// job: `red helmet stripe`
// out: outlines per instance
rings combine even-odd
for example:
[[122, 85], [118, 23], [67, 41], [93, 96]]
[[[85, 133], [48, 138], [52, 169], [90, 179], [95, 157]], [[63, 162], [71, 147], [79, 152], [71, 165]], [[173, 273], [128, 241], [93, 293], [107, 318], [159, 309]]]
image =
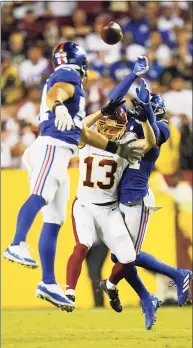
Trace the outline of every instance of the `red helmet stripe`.
[[61, 62], [63, 65], [65, 63], [62, 55], [63, 51], [63, 50], [65, 43], [61, 43], [59, 47], [59, 50]]

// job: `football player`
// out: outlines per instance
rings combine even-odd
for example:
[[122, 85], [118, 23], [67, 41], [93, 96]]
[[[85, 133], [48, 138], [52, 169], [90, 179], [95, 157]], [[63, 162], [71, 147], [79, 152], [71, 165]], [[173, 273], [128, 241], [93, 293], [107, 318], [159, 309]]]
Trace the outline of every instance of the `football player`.
[[[46, 82], [43, 90], [40, 111], [40, 135], [34, 142], [25, 152], [23, 158], [29, 172], [30, 190], [30, 196], [21, 208], [18, 215], [15, 236], [13, 242], [9, 245], [4, 254], [5, 258], [11, 261], [30, 267], [37, 267], [37, 263], [32, 258], [29, 251], [29, 247], [26, 241], [27, 234], [38, 212], [42, 210], [44, 223], [39, 242], [39, 249], [42, 268], [49, 270], [47, 277], [43, 277], [43, 281], [39, 283], [36, 293], [40, 297], [49, 301], [60, 307], [73, 306], [73, 303], [65, 296], [63, 291], [56, 282], [54, 272], [54, 263], [58, 233], [62, 224], [65, 219], [65, 209], [67, 201], [69, 197], [69, 187], [67, 170], [70, 159], [76, 152], [80, 138], [86, 143], [119, 155], [126, 158], [131, 161], [141, 157], [143, 151], [143, 147], [134, 148], [129, 144], [118, 145], [120, 144], [110, 141], [107, 138], [84, 126], [82, 122], [85, 116], [85, 102], [83, 86], [87, 73], [87, 59], [84, 50], [78, 45], [72, 42], [62, 43], [54, 50], [53, 57], [53, 64], [55, 69]], [[110, 103], [95, 115], [113, 114], [115, 109], [120, 105], [121, 97]]]
[[[142, 287], [142, 284], [133, 265], [136, 255], [132, 240], [120, 211], [118, 204], [118, 185], [125, 169], [127, 168], [128, 164], [125, 160], [116, 155], [110, 154], [105, 151], [99, 150], [86, 144], [79, 152], [79, 169], [80, 173], [77, 197], [74, 202], [72, 210], [72, 217], [73, 227], [76, 243], [74, 250], [67, 263], [67, 284], [68, 288], [65, 293], [71, 301], [75, 301], [75, 290], [81, 271], [82, 263], [86, 256], [88, 251], [92, 246], [98, 234], [101, 239], [116, 256], [120, 264], [124, 266], [130, 276], [132, 283], [137, 289]], [[143, 141], [144, 151], [148, 151], [155, 143], [155, 137], [152, 129], [147, 119], [142, 124], [145, 139], [141, 140], [136, 140], [132, 133], [124, 137], [127, 124], [127, 114], [122, 108], [118, 108], [113, 116], [105, 116], [97, 121], [96, 127], [99, 133], [104, 135], [110, 139], [121, 139], [120, 142], [127, 141], [127, 137], [131, 140], [142, 143]], [[108, 292], [111, 306], [118, 312], [122, 312], [122, 307], [118, 297], [118, 293], [116, 289], [110, 289]], [[150, 329], [155, 321], [155, 313], [159, 305], [159, 300], [146, 292], [151, 302], [151, 310], [152, 308], [152, 300], [155, 304], [154, 310], [149, 314], [147, 327]], [[101, 283], [106, 286], [106, 281]], [[148, 301], [148, 310], [150, 305]]]
[[[127, 111], [128, 117], [127, 132], [132, 133], [136, 139], [143, 139], [144, 135], [142, 124], [148, 120], [154, 132], [155, 138], [155, 142], [154, 146], [148, 149], [142, 159], [133, 165], [129, 165], [125, 170], [119, 185], [119, 207], [132, 240], [136, 255], [135, 265], [157, 273], [166, 275], [172, 279], [177, 288], [178, 301], [179, 307], [186, 303], [190, 296], [190, 285], [192, 277], [192, 272], [188, 270], [174, 268], [161, 262], [149, 254], [140, 251], [146, 232], [151, 213], [156, 209], [153, 196], [148, 184], [148, 180], [154, 165], [160, 153], [160, 146], [169, 138], [170, 134], [169, 128], [167, 122], [164, 118], [166, 109], [164, 101], [162, 97], [158, 95], [150, 95], [144, 80], [140, 80], [140, 89], [136, 89], [137, 99], [133, 100], [134, 112]], [[132, 285], [132, 280], [129, 273], [125, 272], [124, 266], [117, 262], [113, 268], [111, 275], [107, 281], [101, 281], [101, 287], [108, 295], [111, 301], [112, 291], [116, 291], [116, 286], [121, 279], [125, 278], [138, 294], [141, 299], [143, 309], [146, 313], [148, 306], [147, 304], [152, 302], [146, 290], [142, 285], [137, 289], [135, 284]], [[111, 97], [116, 95], [117, 92], [122, 95], [123, 80], [120, 90], [117, 85], [111, 93]], [[126, 85], [129, 89], [128, 81], [126, 81], [124, 93], [126, 92]], [[116, 255], [112, 255], [112, 260], [117, 261]], [[146, 328], [150, 321], [146, 320]], [[147, 317], [151, 318], [147, 312]]]

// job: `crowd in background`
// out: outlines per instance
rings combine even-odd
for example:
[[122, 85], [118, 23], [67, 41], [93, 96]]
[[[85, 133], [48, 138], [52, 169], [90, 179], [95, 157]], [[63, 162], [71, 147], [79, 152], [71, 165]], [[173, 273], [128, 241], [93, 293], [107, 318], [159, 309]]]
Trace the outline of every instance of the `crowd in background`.
[[[2, 33], [2, 61], [1, 96], [2, 110], [1, 117], [2, 121], [1, 130], [1, 164], [3, 168], [21, 168], [21, 157], [26, 147], [30, 145], [38, 135], [38, 117], [42, 88], [49, 75], [53, 70], [51, 61], [53, 47], [64, 41], [74, 41], [82, 46], [87, 52], [90, 70], [86, 87], [86, 99], [87, 115], [99, 109], [106, 101], [111, 88], [132, 71], [136, 57], [140, 55], [147, 55], [149, 62], [150, 68], [145, 77], [152, 93], [157, 93], [163, 95], [167, 106], [167, 117], [171, 127], [171, 138], [168, 144], [165, 161], [169, 163], [171, 159], [170, 155], [172, 151], [176, 151], [176, 163], [171, 165], [173, 172], [179, 169], [192, 170], [192, 164], [192, 49], [192, 2], [117, 2], [101, 1], [89, 2], [63, 2], [51, 1], [47, 2], [33, 1], [24, 2], [15, 1], [1, 3]], [[118, 22], [122, 27], [124, 34], [123, 40], [117, 44], [112, 46], [105, 44], [100, 37], [100, 31], [102, 26], [112, 20]], [[128, 96], [135, 96], [136, 83], [131, 88]]]

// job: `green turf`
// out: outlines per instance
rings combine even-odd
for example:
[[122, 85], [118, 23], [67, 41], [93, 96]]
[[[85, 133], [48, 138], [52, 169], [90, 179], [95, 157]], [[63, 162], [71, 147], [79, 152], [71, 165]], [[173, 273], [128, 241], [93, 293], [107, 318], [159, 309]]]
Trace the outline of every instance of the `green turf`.
[[121, 348], [123, 347], [132, 348], [138, 347], [143, 348], [188, 348], [192, 347], [191, 335], [192, 321], [192, 312], [190, 307], [186, 308], [162, 308], [158, 311], [158, 319], [155, 327], [153, 331], [146, 331], [144, 327], [144, 319], [142, 314], [140, 308], [125, 309], [122, 313], [115, 313], [111, 309], [89, 310], [78, 310], [68, 314], [56, 309], [45, 310], [7, 311], [2, 311], [2, 348], [108, 348], [112, 347]]

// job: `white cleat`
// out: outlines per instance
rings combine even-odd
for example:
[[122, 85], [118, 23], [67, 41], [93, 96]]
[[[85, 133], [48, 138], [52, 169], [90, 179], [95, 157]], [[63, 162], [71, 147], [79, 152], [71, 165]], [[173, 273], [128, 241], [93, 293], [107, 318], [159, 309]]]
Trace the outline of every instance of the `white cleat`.
[[42, 280], [38, 285], [37, 289], [36, 290], [36, 296], [51, 303], [55, 306], [61, 308], [61, 310], [66, 311], [70, 311], [74, 309], [75, 305], [75, 303], [68, 298], [64, 293], [59, 284], [45, 284]]
[[29, 244], [25, 242], [20, 242], [20, 244], [18, 245], [9, 245], [5, 251], [4, 254], [4, 258], [5, 258], [10, 261], [24, 266], [30, 268], [36, 268], [38, 267], [38, 263], [34, 260], [32, 258], [30, 254], [29, 248]]

